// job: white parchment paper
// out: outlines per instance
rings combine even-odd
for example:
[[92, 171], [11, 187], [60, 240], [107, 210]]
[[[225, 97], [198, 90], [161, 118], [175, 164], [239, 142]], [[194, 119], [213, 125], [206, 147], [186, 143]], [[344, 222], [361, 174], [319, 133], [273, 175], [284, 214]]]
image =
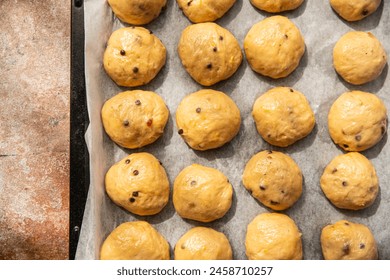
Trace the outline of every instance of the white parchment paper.
[[[219, 149], [203, 152], [194, 151], [187, 146], [178, 134], [174, 121], [175, 111], [181, 99], [188, 94], [203, 88], [190, 78], [181, 64], [176, 50], [181, 31], [191, 23], [182, 13], [175, 0], [168, 0], [168, 5], [159, 18], [145, 26], [163, 41], [167, 49], [167, 64], [151, 83], [139, 88], [154, 91], [163, 97], [170, 110], [170, 118], [163, 136], [153, 144], [138, 150], [125, 150], [114, 144], [104, 132], [99, 114], [105, 100], [126, 89], [118, 87], [106, 74], [102, 66], [103, 53], [110, 34], [115, 30], [125, 25], [115, 17], [105, 0], [85, 0], [86, 66], [86, 82], [90, 124], [86, 137], [90, 155], [90, 188], [76, 259], [98, 259], [101, 244], [110, 232], [122, 222], [137, 220], [149, 221], [169, 242], [172, 250], [180, 236], [192, 227], [200, 225], [209, 226], [226, 234], [231, 243], [235, 259], [246, 259], [244, 242], [247, 225], [257, 214], [271, 211], [259, 203], [243, 188], [241, 178], [244, 167], [251, 156], [263, 149], [273, 149], [287, 153], [299, 164], [304, 176], [304, 189], [301, 199], [291, 208], [284, 212], [295, 220], [302, 233], [305, 259], [322, 259], [320, 244], [321, 229], [326, 225], [344, 219], [364, 224], [370, 227], [378, 243], [380, 259], [390, 259], [390, 232], [389, 228], [390, 192], [390, 146], [385, 135], [382, 141], [368, 151], [363, 152], [375, 165], [380, 183], [380, 192], [374, 204], [365, 210], [357, 211], [340, 210], [332, 206], [322, 193], [319, 182], [323, 170], [333, 157], [343, 152], [332, 143], [327, 131], [327, 113], [333, 101], [343, 92], [355, 89], [373, 92], [383, 99], [387, 107], [390, 108], [390, 82], [387, 65], [380, 78], [364, 86], [351, 86], [337, 76], [332, 65], [332, 49], [337, 40], [346, 32], [352, 30], [371, 31], [383, 44], [390, 56], [390, 2], [384, 0], [376, 13], [361, 21], [354, 23], [345, 22], [333, 12], [327, 0], [306, 0], [299, 9], [281, 14], [290, 18], [300, 29], [305, 39], [306, 51], [298, 69], [287, 78], [274, 80], [260, 76], [252, 71], [245, 59], [234, 76], [210, 88], [227, 93], [236, 103], [241, 111], [242, 121], [240, 132], [232, 142]], [[234, 187], [233, 205], [227, 215], [214, 222], [205, 224], [180, 218], [175, 211], [171, 199], [161, 213], [147, 217], [136, 216], [120, 208], [110, 201], [104, 190], [104, 176], [110, 166], [128, 154], [142, 151], [151, 152], [164, 164], [172, 186], [174, 179], [183, 168], [193, 163], [197, 163], [216, 168], [226, 174]], [[313, 132], [306, 138], [287, 148], [276, 148], [269, 145], [258, 135], [251, 115], [252, 105], [257, 97], [274, 86], [290, 86], [305, 94], [315, 112], [317, 124]], [[238, 0], [232, 9], [217, 23], [231, 31], [242, 45], [245, 36], [252, 25], [270, 15], [251, 6], [248, 0]]]

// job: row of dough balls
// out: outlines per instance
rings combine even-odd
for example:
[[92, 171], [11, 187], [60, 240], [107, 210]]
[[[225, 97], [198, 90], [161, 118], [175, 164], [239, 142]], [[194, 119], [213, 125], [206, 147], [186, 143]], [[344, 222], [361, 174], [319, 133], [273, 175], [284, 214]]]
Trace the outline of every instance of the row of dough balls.
[[[227, 79], [235, 73], [240, 65], [243, 57], [239, 43], [232, 33], [226, 29], [214, 23], [201, 23], [191, 25], [185, 28], [181, 35], [177, 50], [183, 66], [192, 78], [201, 85], [210, 86]], [[109, 76], [120, 86], [133, 87], [144, 85], [154, 79], [166, 62], [166, 49], [162, 42], [150, 31], [142, 27], [126, 27], [115, 30], [109, 39], [104, 55], [104, 68]], [[305, 51], [305, 45], [303, 37], [298, 28], [288, 18], [281, 16], [273, 16], [256, 23], [249, 31], [244, 40], [244, 50], [250, 66], [256, 73], [276, 79], [287, 77], [297, 68]], [[380, 41], [371, 32], [351, 31], [342, 36], [336, 44], [333, 51], [333, 64], [336, 71], [345, 81], [355, 85], [360, 85], [375, 80], [382, 72], [387, 62], [387, 55]]]
[[[277, 213], [263, 213], [254, 218], [247, 227], [245, 242], [245, 246], [247, 258], [251, 260], [299, 260], [303, 259], [301, 233], [293, 220], [286, 215]], [[121, 224], [108, 235], [101, 248], [100, 259], [105, 260], [170, 260], [170, 250], [168, 242], [155, 228], [145, 221], [135, 221]], [[378, 259], [378, 252], [375, 238], [369, 228], [362, 224], [342, 220], [324, 227], [321, 234], [321, 244], [323, 257], [327, 260], [373, 260]], [[180, 237], [174, 248], [174, 260], [233, 260], [232, 248], [226, 236], [222, 233], [207, 227], [194, 227]]]
[[[176, 111], [176, 124], [178, 133], [190, 147], [196, 150], [207, 150], [220, 147], [232, 140], [239, 132], [241, 121], [240, 111], [232, 99], [222, 92], [209, 89], [205, 89], [187, 95], [180, 103]], [[162, 135], [169, 117], [169, 110], [161, 97], [152, 91], [133, 90], [120, 93], [105, 102], [101, 112], [103, 125], [106, 132], [113, 141], [122, 147], [132, 149], [139, 148], [154, 142]], [[387, 110], [382, 100], [373, 94], [360, 91], [353, 91], [344, 93], [336, 99], [329, 111], [328, 118], [328, 125], [329, 133], [333, 141], [346, 151], [363, 151], [372, 147], [380, 141], [387, 130]], [[315, 125], [315, 116], [305, 96], [299, 91], [286, 87], [275, 87], [258, 97], [253, 106], [252, 114], [258, 132], [264, 140], [275, 146], [286, 147], [305, 137], [310, 134]]]
[[[121, 20], [127, 23], [137, 25], [141, 25], [149, 23], [158, 17], [167, 4], [167, 0], [107, 0], [116, 16]], [[195, 23], [214, 21], [222, 16], [235, 4], [236, 0], [177, 0], [179, 7], [188, 18], [190, 20]], [[330, 0], [331, 7], [343, 18], [348, 21], [356, 21], [364, 18], [376, 11], [382, 0]], [[299, 7], [305, 0], [250, 0], [251, 4], [258, 9], [271, 13], [278, 13], [293, 10]]]
[[[142, 216], [158, 214], [168, 204], [170, 189], [168, 178], [164, 168], [159, 160], [149, 153], [133, 153], [115, 164], [107, 171], [105, 178], [105, 185], [107, 194], [114, 203], [130, 212]], [[173, 205], [178, 214], [183, 218], [204, 222], [210, 222], [222, 218], [229, 210], [232, 204], [233, 188], [227, 177], [217, 169], [196, 164], [192, 164], [181, 171], [175, 179], [173, 189]], [[242, 177], [243, 184], [252, 196], [265, 206], [273, 210], [280, 211], [287, 209], [295, 204], [302, 195], [302, 173], [299, 167], [293, 159], [284, 153], [273, 151], [261, 151], [253, 156], [246, 164]], [[376, 199], [379, 189], [379, 182], [374, 166], [365, 156], [356, 152], [352, 152], [336, 156], [324, 169], [320, 182], [322, 190], [331, 203], [340, 209], [358, 210], [369, 207]]]

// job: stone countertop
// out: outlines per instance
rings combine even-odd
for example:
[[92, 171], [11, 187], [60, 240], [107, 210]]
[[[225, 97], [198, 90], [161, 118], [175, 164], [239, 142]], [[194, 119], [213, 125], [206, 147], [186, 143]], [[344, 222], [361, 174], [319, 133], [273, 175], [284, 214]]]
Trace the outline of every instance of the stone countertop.
[[0, 116], [0, 259], [68, 259], [69, 194], [69, 110], [70, 86], [70, 1], [46, 0], [42, 1], [28, 0], [2, 0], [0, 4], [0, 94], [1, 105]]

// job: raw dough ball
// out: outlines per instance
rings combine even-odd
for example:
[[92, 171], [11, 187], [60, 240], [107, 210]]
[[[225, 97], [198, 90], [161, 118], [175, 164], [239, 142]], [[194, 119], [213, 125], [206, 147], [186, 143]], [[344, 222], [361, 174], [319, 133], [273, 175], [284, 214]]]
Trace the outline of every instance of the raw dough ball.
[[112, 33], [104, 54], [104, 67], [108, 75], [120, 86], [133, 87], [147, 84], [155, 77], [166, 62], [166, 51], [165, 47], [160, 40], [147, 29], [140, 27], [128, 27], [121, 28]]
[[168, 242], [164, 238], [163, 236], [148, 223], [144, 221], [135, 221], [133, 222], [127, 222], [120, 225], [110, 233], [104, 242], [101, 248], [100, 255], [100, 260], [168, 260], [170, 259]]
[[127, 23], [137, 25], [141, 25], [146, 24], [158, 17], [161, 11], [166, 5], [166, 0], [108, 0], [108, 2], [116, 16], [121, 20]]
[[360, 85], [375, 80], [382, 72], [387, 62], [387, 55], [381, 43], [371, 32], [351, 31], [342, 36], [336, 44], [333, 51], [333, 65], [338, 74], [346, 81], [355, 85]]
[[195, 23], [207, 22], [214, 21], [219, 18], [220, 18], [233, 6], [236, 0], [177, 0], [178, 5], [183, 12], [188, 18], [190, 20]]
[[131, 149], [139, 148], [152, 143], [158, 139], [162, 135], [169, 116], [169, 112], [162, 98], [155, 93], [150, 91], [135, 90], [122, 92], [106, 101], [102, 109], [102, 120], [104, 128], [106, 132], [114, 142], [123, 147]]
[[193, 79], [200, 84], [206, 86], [212, 85], [220, 81], [228, 79], [235, 73], [242, 61], [242, 54], [241, 49], [237, 40], [229, 31], [214, 23], [200, 23], [188, 26], [182, 33], [178, 46], [178, 52], [182, 63], [186, 70]]
[[175, 256], [175, 260], [232, 260], [232, 250], [229, 241], [223, 233], [214, 230], [210, 228], [202, 227], [196, 227], [191, 229], [180, 238], [176, 244], [174, 251]]
[[220, 147], [234, 138], [239, 131], [241, 121], [240, 112], [238, 108], [232, 99], [222, 92], [213, 90], [201, 90], [185, 97], [178, 106], [176, 113], [176, 123], [178, 128], [178, 132], [184, 139], [190, 147], [196, 150], [206, 150]]
[[377, 196], [379, 187], [378, 180], [374, 166], [371, 163], [366, 157], [359, 153], [355, 152], [351, 152], [349, 153], [340, 155], [335, 157], [328, 165], [325, 169], [320, 181], [322, 190], [326, 196], [336, 207], [344, 209], [357, 210], [365, 208], [371, 205]]
[[273, 145], [281, 147], [286, 147], [307, 136], [312, 130], [315, 124], [315, 117], [309, 103], [304, 95], [300, 92], [287, 87], [277, 87], [268, 91], [257, 99], [253, 107], [252, 115], [256, 123], [257, 130], [264, 140]]
[[364, 225], [350, 222], [345, 220], [341, 220], [332, 225], [329, 225], [323, 228], [321, 235], [321, 240], [322, 252], [325, 260], [374, 260], [378, 259], [378, 253], [375, 239], [369, 228]]
[[300, 198], [302, 191], [302, 174], [299, 167], [292, 158], [280, 152], [270, 151], [262, 151], [253, 156], [246, 165], [242, 178], [245, 188], [259, 201], [269, 208], [276, 210], [284, 210], [290, 207]]
[[221, 172], [216, 169], [196, 164], [194, 164], [183, 169], [175, 179], [173, 191], [173, 203], [176, 210], [179, 215], [184, 218], [205, 222], [211, 222], [224, 216], [230, 208], [232, 201], [233, 189], [227, 177]]
[[363, 151], [375, 145], [381, 140], [387, 129], [387, 110], [383, 102], [375, 95], [370, 93], [358, 91], [350, 91], [342, 94], [333, 104], [330, 109], [328, 116], [328, 127], [331, 138], [335, 143], [347, 151]]
[[348, 21], [357, 21], [362, 19], [370, 15], [376, 11], [380, 4], [382, 0], [330, 0], [330, 3], [333, 9], [343, 18]]
[[304, 0], [250, 0], [251, 4], [257, 8], [271, 13], [277, 13], [285, 11], [293, 10], [297, 8], [302, 4]]
[[293, 220], [286, 215], [277, 213], [265, 213], [259, 215], [248, 225], [247, 230], [245, 244], [246, 250], [246, 254], [249, 260], [302, 260], [302, 247], [301, 234]]
[[287, 17], [279, 16], [272, 16], [261, 21], [254, 25], [249, 31], [244, 40], [244, 48], [248, 62], [253, 70], [258, 73], [276, 79], [286, 77], [296, 69], [305, 51], [305, 45], [304, 40], [299, 30]]
[[108, 171], [105, 178], [105, 182], [107, 194], [112, 200], [116, 204], [135, 214], [143, 216], [148, 215], [153, 215], [158, 213], [164, 208], [168, 201], [169, 197], [169, 183], [166, 172], [159, 161], [152, 155], [148, 153], [133, 153], [112, 166]]

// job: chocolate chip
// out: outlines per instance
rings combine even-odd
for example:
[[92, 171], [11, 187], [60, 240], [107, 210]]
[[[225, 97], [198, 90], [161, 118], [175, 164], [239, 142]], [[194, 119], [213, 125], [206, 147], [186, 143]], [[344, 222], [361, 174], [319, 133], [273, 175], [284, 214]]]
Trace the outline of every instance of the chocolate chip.
[[215, 52], [217, 52], [217, 47], [214, 47], [213, 50]]
[[286, 34], [284, 35], [286, 39], [288, 39], [288, 35]]
[[270, 201], [271, 205], [277, 205], [281, 203], [271, 200]]
[[332, 170], [332, 174], [336, 173], [338, 171], [337, 168], [335, 168]]
[[363, 9], [362, 14], [363, 16], [367, 16], [369, 12], [367, 9]]
[[191, 186], [195, 186], [196, 185], [196, 181], [191, 181], [190, 185], [191, 183]]
[[181, 249], [185, 249], [185, 245], [183, 243], [181, 246]]
[[152, 34], [153, 34], [153, 31], [150, 30], [149, 33]]
[[271, 134], [268, 134], [267, 137], [270, 138], [271, 136]]
[[136, 177], [139, 173], [139, 171], [138, 170], [134, 170], [133, 173]]
[[135, 198], [132, 197], [128, 200], [132, 203], [136, 202], [135, 201]]
[[120, 52], [120, 53], [123, 57], [126, 53], [125, 50], [122, 49]]
[[208, 63], [210, 64], [207, 64], [207, 67], [206, 65], [207, 69], [212, 69], [212, 63]]
[[147, 126], [151, 127], [150, 126], [152, 125], [153, 121], [154, 120], [150, 119], [147, 121]]
[[130, 159], [126, 159], [125, 164], [129, 164], [130, 163]]
[[344, 149], [345, 148], [349, 148], [349, 145], [345, 144], [343, 144]]
[[344, 244], [343, 249], [342, 249], [345, 254], [349, 254], [350, 250], [350, 248], [349, 244]]
[[135, 103], [137, 106], [141, 105], [141, 104], [140, 100], [136, 100]]
[[135, 197], [138, 197], [139, 193], [138, 191], [135, 191], [131, 194]]
[[343, 186], [347, 186], [349, 184], [345, 181], [343, 181], [342, 184]]
[[196, 108], [196, 113], [200, 113], [201, 112], [201, 108], [197, 107], [199, 108]]
[[190, 0], [187, 4], [187, 6], [190, 6], [193, 1], [194, 0]]
[[184, 129], [179, 129], [178, 132], [179, 135], [182, 135], [184, 131], [182, 130]]
[[266, 187], [261, 185], [260, 188], [260, 189], [264, 191], [265, 189], [266, 191]]
[[123, 125], [126, 126], [130, 125], [129, 124], [129, 122], [130, 121], [127, 120], [123, 121]]
[[290, 92], [294, 92], [294, 90], [290, 88]]
[[249, 189], [248, 191], [252, 196], [252, 190]]
[[347, 222], [343, 223], [347, 226], [349, 226], [349, 223]]
[[281, 190], [281, 193], [284, 194], [286, 192], [283, 190]]
[[223, 39], [224, 39], [222, 35], [221, 37], [220, 35], [219, 40], [223, 41]]
[[356, 141], [360, 141], [361, 140], [361, 136], [360, 135], [356, 135], [355, 138]]
[[366, 248], [365, 247], [365, 244], [361, 243], [360, 244], [359, 248], [362, 249]]
[[270, 150], [267, 151], [269, 155], [270, 154], [274, 153]]
[[163, 165], [161, 161], [158, 162], [160, 163], [158, 164]]
[[135, 67], [132, 69], [133, 73], [138, 73], [139, 72], [139, 68], [137, 67]]

